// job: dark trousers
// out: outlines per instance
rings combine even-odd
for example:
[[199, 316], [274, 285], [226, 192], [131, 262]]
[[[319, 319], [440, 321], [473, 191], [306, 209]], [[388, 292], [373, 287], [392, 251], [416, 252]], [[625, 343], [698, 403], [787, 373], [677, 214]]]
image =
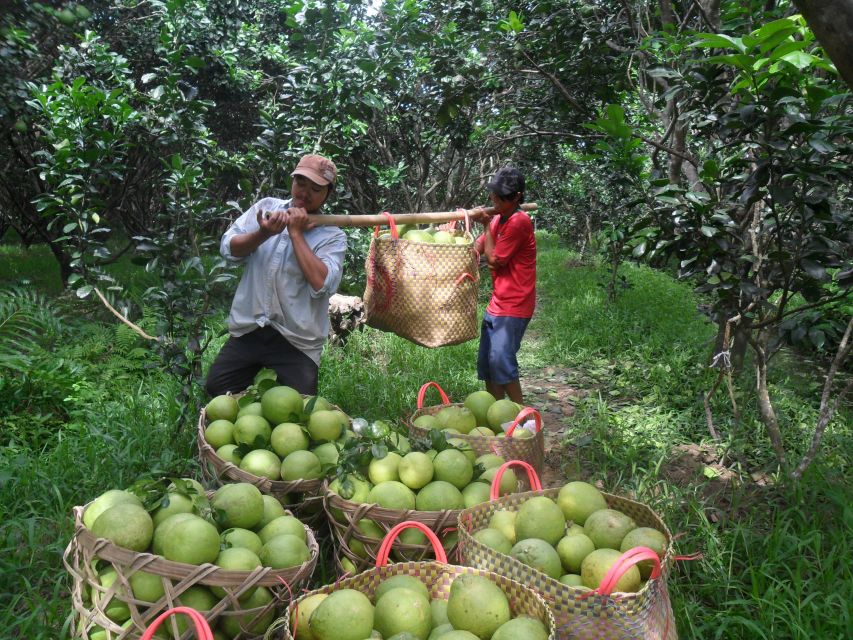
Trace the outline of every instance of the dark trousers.
[[209, 370], [205, 385], [208, 395], [215, 396], [229, 392], [234, 393], [242, 392], [253, 383], [255, 375], [263, 368], [269, 368], [275, 370], [280, 384], [287, 385], [306, 395], [313, 395], [317, 394], [318, 367], [313, 360], [296, 348], [271, 326], [266, 326], [239, 337], [231, 336], [222, 348]]

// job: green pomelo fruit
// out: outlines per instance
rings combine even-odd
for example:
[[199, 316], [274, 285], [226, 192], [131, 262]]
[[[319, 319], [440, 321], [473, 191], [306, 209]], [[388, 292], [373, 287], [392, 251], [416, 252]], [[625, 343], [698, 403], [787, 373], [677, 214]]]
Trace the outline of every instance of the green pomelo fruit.
[[312, 412], [334, 410], [334, 406], [325, 398], [321, 396], [309, 396], [303, 399], [303, 409], [307, 409], [309, 404], [313, 399], [313, 405], [311, 411]]
[[476, 427], [469, 432], [469, 435], [475, 436], [488, 437], [494, 437], [494, 432], [487, 427]]
[[[427, 640], [436, 640], [441, 637], [444, 637], [448, 633], [454, 631], [452, 626], [448, 621], [439, 625], [434, 625], [432, 630]], [[474, 636], [468, 632], [458, 632], [467, 634], [469, 638], [477, 638]], [[431, 602], [438, 602], [436, 599]]]
[[[232, 638], [239, 636], [243, 638], [250, 636], [263, 636], [276, 616], [276, 608], [270, 608], [255, 621], [258, 612], [252, 612], [237, 616], [224, 616], [219, 623], [219, 628]], [[239, 606], [240, 610], [258, 609], [262, 607], [266, 607], [275, 600], [272, 593], [267, 587], [258, 587], [251, 595], [239, 599]], [[244, 634], [243, 629], [249, 632]]]
[[264, 417], [253, 415], [244, 415], [234, 421], [233, 438], [236, 444], [245, 444], [255, 448], [260, 448], [264, 447], [269, 443], [272, 430], [269, 423]]
[[514, 429], [512, 434], [512, 438], [521, 439], [534, 438], [534, 433], [526, 429], [518, 427], [518, 428]]
[[370, 461], [368, 468], [368, 476], [371, 482], [375, 485], [385, 482], [399, 480], [399, 465], [402, 459], [400, 455], [394, 452], [388, 452], [387, 455], [380, 459], [375, 458]]
[[[648, 527], [639, 527], [627, 533], [623, 539], [619, 549], [624, 553], [635, 547], [647, 547], [655, 551], [661, 560], [663, 560], [668, 546], [666, 536], [661, 532], [656, 529]], [[642, 561], [636, 565], [638, 568], [643, 579], [649, 579], [653, 566], [652, 561]]]
[[446, 231], [440, 230], [433, 233], [434, 242], [438, 244], [455, 244], [454, 236], [450, 233]]
[[[356, 527], [360, 535], [374, 541], [379, 542], [384, 538], [385, 532], [378, 524], [369, 519], [362, 519], [357, 522]], [[358, 539], [354, 532], [353, 536], [348, 540], [347, 547], [357, 556], [364, 559], [368, 558], [368, 554], [363, 541]], [[377, 544], [374, 548], [378, 548]]]
[[490, 548], [506, 555], [510, 554], [513, 545], [505, 535], [496, 529], [489, 527], [476, 532], [471, 536], [476, 540]]
[[583, 526], [576, 524], [571, 524], [567, 529], [567, 535], [585, 534]]
[[216, 512], [220, 523], [223, 529], [237, 527], [248, 529], [253, 529], [260, 521], [264, 513], [263, 497], [258, 488], [248, 483], [237, 483], [233, 484], [227, 484], [217, 489], [210, 504]]
[[636, 524], [634, 520], [620, 511], [612, 509], [603, 509], [590, 514], [584, 524], [585, 535], [591, 539], [597, 549], [608, 548], [617, 550], [621, 548], [622, 541], [628, 532], [636, 528]]
[[582, 578], [579, 574], [573, 573], [563, 575], [559, 578], [559, 582], [568, 586], [579, 587], [584, 586]]
[[479, 464], [483, 466], [484, 469], [487, 469], [499, 467], [505, 463], [504, 458], [496, 454], [488, 453], [479, 456], [475, 460], [475, 464]]
[[141, 507], [143, 506], [141, 500], [135, 495], [129, 492], [123, 490], [113, 489], [105, 492], [91, 502], [85, 510], [83, 516], [83, 522], [87, 529], [91, 529], [96, 519], [105, 511], [111, 507], [121, 503], [132, 504]]
[[234, 444], [233, 434], [234, 424], [227, 420], [215, 420], [206, 427], [204, 434], [205, 441], [214, 449], [218, 449], [227, 444]]
[[[240, 547], [232, 547], [220, 551], [220, 552], [214, 563], [225, 570], [250, 572], [263, 565], [257, 554], [248, 549]], [[219, 598], [226, 597], [226, 589], [219, 587], [210, 587], [212, 593]], [[254, 589], [250, 589], [240, 597], [248, 597], [253, 593]]]
[[232, 395], [219, 395], [210, 400], [205, 408], [205, 416], [209, 423], [219, 420], [225, 420], [233, 423], [237, 418], [239, 408], [237, 400]]
[[441, 423], [440, 423], [435, 416], [431, 415], [424, 414], [415, 419], [412, 423], [417, 427], [427, 430], [434, 429], [432, 428], [441, 429]]
[[322, 478], [322, 464], [316, 454], [310, 451], [304, 451], [301, 450], [290, 453], [281, 463], [281, 479], [287, 481], [317, 479]]
[[238, 419], [244, 415], [254, 415], [263, 417], [262, 406], [260, 402], [252, 402], [240, 408], [238, 412], [237, 417]]
[[[340, 479], [336, 478], [329, 484], [328, 489], [332, 492], [351, 502], [358, 503], [365, 503], [373, 486], [370, 482], [351, 474], [347, 477], [352, 491], [351, 495], [342, 494], [342, 483]], [[334, 518], [339, 521], [344, 521], [345, 518], [339, 509], [332, 508], [331, 512]]]
[[263, 543], [258, 534], [245, 528], [231, 528], [222, 532], [221, 539], [223, 548], [241, 548], [246, 549], [257, 555], [262, 547]]
[[205, 488], [199, 481], [193, 478], [185, 477], [183, 478], [179, 478], [169, 484], [167, 488], [167, 492], [179, 493], [183, 495], [191, 497], [200, 496], [206, 499]]
[[179, 513], [194, 513], [194, 508], [192, 499], [184, 495], [176, 493], [167, 493], [163, 500], [161, 501], [160, 506], [153, 514], [152, 520], [155, 528], [170, 516]]
[[275, 569], [283, 569], [299, 566], [310, 559], [310, 552], [305, 542], [296, 535], [284, 534], [271, 538], [262, 548], [259, 557], [263, 565]]
[[498, 510], [493, 513], [489, 522], [489, 527], [499, 530], [513, 545], [517, 540], [515, 526], [518, 512], [506, 510]]
[[[499, 489], [499, 496], [507, 495], [518, 491], [519, 483], [517, 476], [513, 470], [508, 468], [502, 473]], [[487, 469], [479, 476], [478, 481], [487, 484], [490, 488], [493, 483], [499, 467], [492, 467]]]
[[557, 502], [563, 512], [566, 520], [578, 525], [583, 525], [590, 514], [599, 510], [607, 509], [607, 504], [603, 495], [597, 488], [588, 483], [580, 481], [572, 481], [563, 486], [558, 493]]
[[240, 469], [254, 476], [265, 478], [275, 481], [279, 480], [281, 476], [281, 468], [282, 460], [274, 453], [266, 449], [256, 449], [249, 452], [244, 456], [239, 465]]
[[512, 548], [509, 555], [517, 559], [524, 564], [541, 572], [556, 580], [563, 574], [562, 566], [559, 555], [552, 545], [544, 540], [536, 538], [528, 538], [519, 541]]
[[225, 462], [228, 462], [239, 467], [240, 462], [242, 461], [242, 457], [237, 454], [237, 444], [227, 444], [216, 450], [216, 455]]
[[126, 502], [113, 505], [101, 513], [93, 523], [91, 530], [96, 537], [108, 539], [119, 547], [141, 552], [147, 550], [152, 541], [154, 526], [152, 518], [144, 508], [133, 503]]
[[348, 441], [354, 438], [358, 437], [356, 433], [350, 429], [345, 429], [342, 433], [340, 437], [336, 442], [342, 445]]
[[77, 20], [77, 16], [69, 9], [63, 9], [55, 14], [55, 16], [59, 22], [66, 26], [70, 26], [75, 24]]
[[465, 502], [462, 494], [457, 487], [447, 481], [435, 480], [422, 488], [418, 493], [416, 497], [416, 507], [418, 511], [437, 511], [461, 509], [465, 508]]
[[[584, 560], [581, 567], [581, 574], [584, 586], [594, 589], [598, 588], [611, 567], [618, 561], [622, 554], [621, 552], [610, 548], [602, 548], [592, 551]], [[641, 585], [641, 578], [640, 573], [636, 566], [632, 566], [619, 578], [612, 592], [619, 592], [632, 593], [638, 591]]]
[[409, 589], [392, 589], [376, 601], [375, 608], [374, 627], [386, 638], [402, 633], [408, 633], [422, 640], [426, 640], [431, 630], [431, 612], [428, 596], [413, 591]]
[[339, 559], [341, 566], [345, 575], [351, 576], [357, 574], [358, 570], [351, 560], [345, 556], [341, 555]]
[[490, 501], [490, 485], [480, 482], [473, 482], [462, 490], [463, 499], [465, 504], [465, 508], [470, 508], [476, 505]]
[[313, 453], [317, 456], [321, 463], [322, 467], [327, 468], [337, 466], [339, 458], [339, 449], [335, 442], [327, 442], [318, 446], [313, 449]]
[[142, 571], [135, 571], [128, 579], [133, 594], [136, 599], [146, 602], [152, 603], [156, 602], [165, 595], [165, 588], [161, 576]]
[[[178, 604], [182, 606], [189, 607], [200, 612], [206, 612], [212, 609], [216, 604], [218, 600], [208, 588], [200, 585], [194, 585], [186, 589], [178, 598]], [[183, 623], [178, 625], [182, 632], [190, 627], [188, 623], [189, 619], [185, 616], [178, 616], [178, 619], [183, 618]]]
[[[429, 590], [426, 585], [414, 576], [404, 575], [399, 575], [386, 578], [380, 582], [373, 594], [373, 601], [378, 602], [385, 594], [394, 589], [407, 589], [421, 595], [425, 598], [429, 599]], [[411, 531], [411, 529], [406, 529], [406, 531]]]
[[415, 509], [416, 499], [414, 492], [405, 485], [397, 481], [388, 481], [374, 486], [371, 490], [365, 502], [370, 503], [374, 503], [386, 508], [403, 511]]
[[566, 522], [562, 511], [553, 500], [544, 496], [536, 496], [525, 501], [519, 509], [516, 524], [516, 532], [517, 540], [523, 540], [529, 538], [538, 538], [546, 541], [551, 545], [555, 545], [565, 536]]
[[451, 405], [443, 408], [434, 415], [444, 429], [454, 429], [463, 434], [467, 434], [477, 426], [476, 416], [468, 409], [464, 407]]
[[296, 620], [295, 640], [316, 640], [309, 627], [309, 620], [313, 612], [319, 605], [324, 600], [328, 597], [328, 594], [321, 593], [308, 596], [299, 600], [297, 609], [294, 613]]
[[432, 624], [434, 628], [443, 625], [449, 624], [449, 621], [447, 617], [447, 601], [439, 598], [435, 598], [430, 601], [431, 614]]
[[[420, 561], [432, 556], [432, 549], [424, 533], [419, 530], [413, 529], [406, 529], [399, 533], [397, 540], [392, 547], [393, 551], [393, 556], [401, 562], [410, 561]], [[404, 545], [416, 545], [421, 548], [403, 548]]]
[[309, 446], [309, 439], [299, 424], [287, 422], [279, 424], [272, 430], [270, 438], [270, 444], [277, 455], [282, 458], [297, 450], [307, 450]]
[[467, 457], [473, 466], [474, 462], [477, 457], [477, 455], [469, 441], [458, 438], [449, 438], [447, 442], [460, 451]]
[[[219, 553], [220, 547], [219, 533], [215, 526], [200, 517], [193, 517], [174, 523], [169, 529], [169, 535], [162, 541], [163, 555], [166, 559], [194, 565], [214, 562]], [[166, 520], [164, 524], [170, 521]]]
[[308, 423], [308, 429], [311, 439], [318, 442], [332, 442], [338, 439], [342, 432], [343, 428], [338, 411], [330, 410], [314, 411], [310, 416]]
[[179, 513], [171, 516], [162, 521], [154, 530], [151, 547], [154, 554], [163, 555], [163, 543], [170, 535], [170, 531], [171, 527], [183, 521], [200, 517], [195, 514], [189, 513]]
[[559, 541], [556, 547], [559, 556], [565, 572], [579, 574], [583, 559], [596, 548], [593, 543], [585, 534], [575, 534], [566, 536]]
[[263, 416], [271, 423], [277, 425], [286, 422], [299, 422], [302, 417], [303, 409], [303, 403], [302, 398], [298, 391], [288, 386], [278, 386], [268, 389], [262, 396], [261, 401]]
[[463, 574], [456, 577], [451, 585], [447, 610], [448, 619], [455, 629], [468, 631], [482, 640], [488, 640], [500, 626], [508, 621], [511, 615], [508, 599], [502, 590], [488, 578], [473, 574]]
[[332, 593], [319, 604], [312, 614], [309, 620], [309, 629], [316, 640], [363, 640], [371, 636], [374, 625], [374, 608], [369, 599], [361, 592], [351, 589], [340, 589]]
[[506, 399], [496, 400], [496, 401], [488, 407], [486, 417], [486, 425], [496, 433], [503, 432], [502, 424], [514, 421], [519, 412], [518, 406], [513, 401]]
[[263, 527], [258, 533], [258, 535], [262, 543], [268, 542], [275, 537], [286, 534], [294, 535], [307, 544], [307, 535], [303, 523], [298, 519], [291, 515], [285, 514], [275, 519]]
[[469, 409], [475, 417], [477, 426], [488, 426], [487, 416], [487, 412], [490, 406], [495, 403], [496, 399], [490, 392], [483, 390], [472, 392], [464, 399], [464, 406]]
[[276, 498], [270, 495], [262, 494], [263, 506], [263, 514], [261, 519], [255, 527], [255, 529], [261, 529], [275, 519], [286, 514], [285, 510], [280, 501]]
[[403, 457], [400, 461], [397, 469], [400, 481], [413, 490], [421, 489], [432, 480], [434, 473], [434, 468], [433, 463], [429, 456], [421, 452], [410, 452]]
[[478, 638], [478, 636], [468, 631], [464, 630], [453, 630], [448, 632], [441, 635], [440, 638], [443, 640], [474, 640]]
[[[128, 597], [126, 590], [120, 583], [115, 588], [115, 594], [108, 599], [106, 595], [97, 594], [95, 598], [107, 617], [114, 622], [118, 623], [122, 623], [130, 617], [130, 612], [128, 604], [116, 596], [120, 595], [124, 598]], [[99, 583], [106, 589], [113, 587], [118, 577], [116, 570], [111, 566], [99, 573], [98, 578]]]
[[456, 487], [460, 490], [470, 483], [473, 477], [473, 465], [470, 459], [462, 452], [455, 449], [445, 449], [437, 454], [433, 462], [435, 480], [448, 482]]
[[508, 621], [499, 627], [492, 636], [491, 640], [548, 640], [549, 636], [548, 632], [544, 624], [539, 620], [527, 617], [519, 617]]

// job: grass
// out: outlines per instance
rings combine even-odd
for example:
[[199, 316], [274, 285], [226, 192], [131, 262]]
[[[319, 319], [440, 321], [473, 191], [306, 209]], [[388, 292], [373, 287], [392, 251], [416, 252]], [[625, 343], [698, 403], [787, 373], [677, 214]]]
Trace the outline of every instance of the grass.
[[[849, 408], [829, 426], [823, 454], [797, 487], [776, 483], [770, 450], [749, 395], [750, 375], [736, 381], [743, 418], [736, 427], [723, 392], [714, 399], [714, 415], [726, 443], [710, 443], [699, 395], [708, 389], [714, 374], [705, 367], [713, 330], [696, 311], [696, 301], [687, 287], [647, 268], [622, 267], [628, 286], [611, 305], [604, 299], [604, 269], [580, 265], [549, 236], [540, 238], [539, 281], [540, 304], [520, 357], [525, 372], [552, 365], [569, 369], [595, 393], [579, 403], [567, 436], [567, 467], [585, 479], [603, 482], [607, 491], [632, 496], [651, 505], [678, 535], [678, 553], [702, 552], [702, 559], [678, 563], [669, 586], [681, 638], [846, 638], [852, 625], [853, 567], [849, 546], [853, 525], [849, 471], [853, 447]], [[110, 488], [129, 485], [142, 474], [198, 475], [193, 448], [193, 424], [185, 424], [175, 437], [177, 382], [155, 367], [143, 347], [106, 317], [92, 316], [69, 303], [61, 335], [47, 337], [26, 371], [0, 376], [0, 626], [8, 637], [67, 638], [71, 600], [60, 556], [72, 533], [71, 509]], [[398, 419], [415, 409], [418, 390], [425, 381], [436, 380], [455, 401], [479, 386], [475, 370], [477, 341], [431, 351], [369, 328], [353, 334], [345, 348], [326, 349], [321, 368], [320, 392], [356, 417]], [[772, 375], [772, 391], [790, 448], [802, 451], [817, 415], [816, 394], [794, 359], [782, 360]], [[748, 469], [761, 471], [769, 481], [762, 487], [745, 474], [730, 481], [704, 474], [701, 460], [696, 476], [672, 477], [672, 446], [693, 443], [717, 450], [730, 445], [743, 452]], [[26, 280], [48, 297], [62, 296], [48, 255], [36, 248], [27, 252], [7, 245], [0, 246], [0, 286]], [[132, 265], [120, 265], [133, 282]], [[426, 402], [439, 402], [433, 390]]]

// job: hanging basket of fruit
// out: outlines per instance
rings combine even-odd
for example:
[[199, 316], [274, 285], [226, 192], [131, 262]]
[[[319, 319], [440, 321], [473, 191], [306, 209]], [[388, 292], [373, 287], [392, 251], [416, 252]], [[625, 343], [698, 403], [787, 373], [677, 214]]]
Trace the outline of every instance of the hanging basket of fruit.
[[[311, 578], [320, 551], [311, 529], [273, 501], [270, 505], [253, 484], [229, 484], [206, 494], [189, 485], [187, 490], [171, 488], [150, 511], [135, 493], [112, 489], [84, 507], [74, 507], [75, 533], [64, 552], [63, 562], [72, 579], [71, 601], [75, 614], [73, 636], [89, 640], [111, 640], [138, 636], [169, 608], [184, 606], [199, 611], [210, 625], [233, 639], [259, 638], [292, 597], [291, 592]], [[181, 638], [189, 625], [184, 617], [167, 621], [158, 631], [158, 637]]]
[[[664, 522], [649, 507], [625, 498], [605, 493], [584, 482], [571, 482], [562, 487], [498, 497], [493, 486], [494, 500], [463, 511], [459, 519], [459, 553], [464, 564], [500, 573], [534, 588], [550, 606], [556, 620], [558, 638], [585, 640], [614, 639], [675, 640], [677, 636], [666, 580], [673, 560], [672, 537]], [[533, 469], [511, 461], [506, 465], [522, 466], [533, 476]], [[495, 483], [500, 482], [503, 466], [495, 476]]]
[[[285, 640], [309, 637], [319, 640], [359, 640], [372, 636], [374, 628], [383, 638], [402, 637], [437, 637], [447, 632], [458, 638], [490, 638], [494, 640], [552, 640], [556, 638], [554, 620], [545, 602], [531, 589], [506, 577], [487, 571], [447, 564], [441, 544], [429, 528], [419, 522], [402, 522], [388, 532], [375, 566], [364, 572], [308, 593], [292, 603], [275, 626], [283, 631]], [[409, 562], [388, 564], [388, 554], [397, 535], [411, 528], [421, 532], [434, 547], [437, 562]]]
[[380, 235], [377, 226], [369, 249], [365, 267], [367, 282], [364, 298], [367, 324], [380, 330], [390, 332], [425, 347], [437, 347], [461, 343], [478, 337], [477, 306], [479, 283], [479, 257], [475, 249], [467, 213], [465, 232], [400, 228], [390, 214], [386, 214], [391, 232]]
[[[410, 440], [417, 445], [426, 448], [434, 447], [440, 431], [450, 442], [471, 447], [477, 456], [492, 454], [507, 460], [522, 460], [533, 466], [538, 475], [542, 473], [544, 462], [544, 436], [542, 432], [543, 425], [540, 413], [531, 407], [522, 407], [508, 399], [496, 400], [488, 391], [476, 391], [467, 396], [464, 403], [452, 403], [443, 389], [433, 380], [420, 387], [417, 400], [417, 409], [408, 420]], [[443, 404], [424, 407], [424, 397], [431, 386], [439, 392]]]
[[290, 387], [278, 385], [274, 379], [264, 378], [240, 396], [225, 395], [214, 398], [201, 412], [198, 424], [199, 453], [205, 476], [217, 483], [246, 482], [253, 484], [263, 493], [274, 497], [311, 525], [318, 526], [324, 521], [321, 490], [324, 478], [337, 463], [338, 444], [350, 436], [350, 418], [337, 406], [318, 396], [303, 396]]

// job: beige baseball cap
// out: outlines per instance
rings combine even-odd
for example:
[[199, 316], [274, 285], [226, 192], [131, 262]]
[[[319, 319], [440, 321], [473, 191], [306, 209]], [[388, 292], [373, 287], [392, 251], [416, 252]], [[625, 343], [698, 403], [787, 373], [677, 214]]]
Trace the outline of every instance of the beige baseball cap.
[[329, 159], [323, 156], [314, 154], [310, 154], [302, 157], [291, 175], [302, 175], [317, 184], [322, 185], [334, 184], [337, 174], [337, 169], [335, 164]]

